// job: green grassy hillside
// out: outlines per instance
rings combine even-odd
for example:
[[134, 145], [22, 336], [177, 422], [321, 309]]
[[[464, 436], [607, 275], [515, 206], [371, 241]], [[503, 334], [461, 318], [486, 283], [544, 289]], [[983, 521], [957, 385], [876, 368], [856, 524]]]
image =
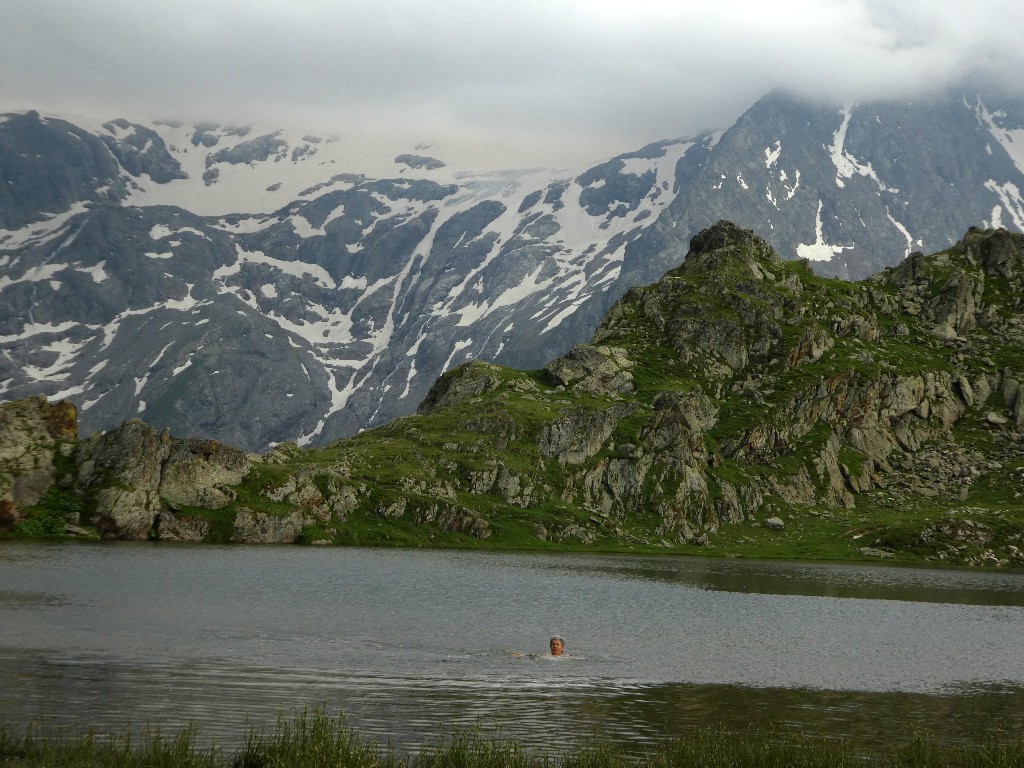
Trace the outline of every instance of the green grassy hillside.
[[[283, 445], [262, 457], [233, 458], [236, 474], [204, 475], [227, 454], [209, 447], [180, 449], [170, 436], [147, 436], [137, 421], [130, 441], [114, 432], [82, 442], [55, 473], [52, 491], [19, 513], [13, 531], [34, 534], [67, 524], [113, 536], [306, 543], [681, 552], [725, 556], [923, 560], [973, 564], [1024, 565], [1024, 449], [1024, 236], [972, 229], [956, 246], [934, 256], [912, 255], [899, 266], [856, 284], [817, 277], [804, 262], [785, 262], [754, 234], [723, 221], [694, 238], [684, 262], [654, 285], [633, 289], [611, 309], [590, 345], [580, 345], [539, 371], [517, 371], [479, 362], [462, 365], [439, 378], [417, 414], [314, 451]], [[165, 469], [146, 482], [123, 459], [150, 451]], [[174, 455], [188, 458], [174, 486], [166, 478]], [[182, 476], [190, 479], [203, 493], [182, 492]]]

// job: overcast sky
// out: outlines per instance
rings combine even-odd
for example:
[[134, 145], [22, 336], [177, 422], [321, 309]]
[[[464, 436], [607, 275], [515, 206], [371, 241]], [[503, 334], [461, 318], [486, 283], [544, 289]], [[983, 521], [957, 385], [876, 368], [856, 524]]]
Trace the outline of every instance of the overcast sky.
[[845, 101], [882, 97], [920, 97], [971, 78], [1019, 90], [1024, 88], [1024, 3], [1014, 0], [811, 0], [783, 2], [612, 0], [465, 0], [2, 0], [0, 19], [0, 111], [27, 109], [103, 117], [205, 119], [301, 127], [372, 142], [378, 136], [473, 150], [492, 166], [597, 161], [658, 139], [685, 136], [728, 125], [765, 92], [778, 87], [816, 98]]

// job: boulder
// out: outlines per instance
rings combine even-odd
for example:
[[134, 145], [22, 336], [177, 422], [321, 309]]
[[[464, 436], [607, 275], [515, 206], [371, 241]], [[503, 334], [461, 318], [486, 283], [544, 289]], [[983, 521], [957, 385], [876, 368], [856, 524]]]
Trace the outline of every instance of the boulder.
[[884, 559], [891, 559], [896, 556], [893, 552], [872, 547], [860, 547], [859, 552], [862, 556], [869, 557], [874, 557]]
[[158, 433], [154, 428], [139, 419], [130, 419], [117, 428], [103, 434], [95, 435], [80, 443], [76, 457], [78, 467], [78, 486], [83, 489], [113, 482], [144, 491], [155, 491], [159, 488], [163, 465], [170, 453], [171, 439], [169, 432]]
[[234, 494], [227, 485], [240, 483], [251, 467], [251, 458], [243, 452], [215, 441], [173, 438], [167, 430], [159, 432], [141, 420], [133, 419], [106, 433], [93, 436], [79, 444], [76, 456], [78, 467], [77, 485], [81, 491], [95, 491], [95, 509], [93, 521], [104, 537], [136, 539], [157, 535], [161, 528], [157, 520], [165, 503], [175, 506], [182, 505], [218, 509], [234, 500]]
[[461, 365], [445, 373], [437, 379], [418, 408], [417, 413], [424, 415], [432, 413], [440, 408], [451, 407], [468, 401], [475, 397], [497, 389], [501, 386], [501, 380], [498, 375], [503, 369], [493, 364], [477, 361], [472, 361]]
[[194, 506], [210, 509], [219, 509], [234, 500], [236, 494], [225, 486], [239, 484], [252, 467], [251, 457], [243, 451], [213, 440], [181, 439], [173, 441], [162, 471], [159, 487], [159, 494], [171, 504]]
[[303, 515], [297, 511], [287, 516], [279, 516], [260, 511], [255, 511], [247, 507], [240, 507], [234, 521], [235, 533], [231, 540], [238, 543], [261, 544], [290, 544], [297, 542], [304, 524]]
[[159, 517], [158, 528], [159, 539], [163, 541], [194, 542], [201, 542], [208, 536], [211, 530], [211, 525], [209, 521], [203, 518], [193, 516], [187, 517], [164, 511]]
[[71, 445], [77, 438], [77, 412], [74, 405], [67, 401], [50, 403], [43, 395], [0, 404], [0, 530], [12, 528], [20, 518], [22, 510], [37, 503], [52, 486], [56, 478], [55, 453], [63, 445]]
[[950, 339], [968, 333], [976, 327], [984, 289], [984, 276], [957, 270], [952, 273], [938, 295], [928, 305], [937, 328], [949, 329], [936, 334]]
[[621, 348], [605, 345], [597, 346], [581, 344], [573, 347], [569, 352], [549, 363], [545, 368], [557, 385], [586, 394], [601, 395], [619, 395], [633, 392], [634, 386], [631, 370], [635, 365]]
[[161, 510], [160, 500], [157, 494], [146, 490], [118, 485], [98, 489], [95, 495], [95, 511], [90, 522], [96, 527], [101, 537], [134, 540], [143, 540], [155, 535], [155, 525]]

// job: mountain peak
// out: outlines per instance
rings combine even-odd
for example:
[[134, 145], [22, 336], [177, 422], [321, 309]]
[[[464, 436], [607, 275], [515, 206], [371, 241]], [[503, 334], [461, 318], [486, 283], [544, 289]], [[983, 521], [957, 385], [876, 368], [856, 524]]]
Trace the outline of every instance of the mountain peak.
[[[440, 378], [418, 414], [308, 452], [288, 447], [254, 458], [209, 441], [174, 441], [137, 421], [79, 444], [72, 462], [52, 460], [36, 506], [28, 508], [0, 485], [0, 507], [10, 527], [134, 538], [152, 537], [247, 541], [470, 545], [490, 537], [500, 546], [544, 546], [552, 542], [669, 548], [720, 547], [723, 553], [844, 559], [898, 557], [975, 564], [1023, 564], [1024, 506], [1018, 498], [1024, 458], [1024, 332], [1020, 314], [1024, 283], [1024, 237], [998, 229], [972, 230], [955, 245], [932, 255], [914, 254], [899, 267], [857, 284], [817, 277], [802, 263], [782, 262], [760, 238], [725, 221], [695, 236], [689, 264], [618, 301], [591, 344], [578, 345], [540, 371], [520, 371], [480, 362], [459, 366]], [[729, 275], [759, 269], [763, 277], [729, 283], [706, 265], [715, 260]], [[61, 449], [35, 418], [39, 453]], [[25, 467], [0, 458], [0, 477], [23, 476]], [[69, 502], [86, 529], [64, 527]]]
[[689, 252], [680, 270], [687, 273], [713, 272], [731, 276], [737, 273], [757, 279], [764, 277], [763, 267], [781, 266], [783, 261], [777, 252], [763, 239], [750, 230], [744, 229], [729, 221], [721, 220], [714, 225], [700, 232], [692, 238]]
[[[590, 338], [613, 304], [631, 288], [670, 274], [677, 281], [677, 302], [692, 302], [694, 316], [721, 317], [723, 329], [773, 303], [777, 293], [807, 288], [808, 269], [778, 260], [807, 257], [817, 273], [860, 280], [916, 252], [948, 249], [971, 224], [1024, 230], [1024, 103], [986, 97], [984, 104], [958, 97], [935, 104], [866, 103], [841, 109], [774, 91], [728, 129], [702, 139], [657, 142], [591, 167], [472, 173], [455, 157], [426, 145], [389, 147], [358, 161], [348, 139], [264, 126], [132, 122], [131, 115], [100, 124], [29, 114], [0, 117], [0, 328], [0, 395], [13, 399], [36, 393], [76, 399], [86, 429], [108, 429], [134, 415], [187, 434], [203, 434], [254, 450], [285, 441], [319, 445], [412, 412], [438, 375], [471, 359], [536, 370]], [[604, 364], [586, 351], [578, 364]]]

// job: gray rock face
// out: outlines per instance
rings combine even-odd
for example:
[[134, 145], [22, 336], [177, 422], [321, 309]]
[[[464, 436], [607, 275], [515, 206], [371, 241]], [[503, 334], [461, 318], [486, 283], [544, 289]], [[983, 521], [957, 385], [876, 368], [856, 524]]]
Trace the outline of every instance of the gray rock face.
[[159, 487], [163, 465], [170, 452], [171, 437], [168, 432], [158, 433], [153, 427], [138, 419], [126, 421], [121, 427], [104, 434], [96, 435], [79, 446], [79, 483], [85, 487], [93, 485], [101, 474], [126, 485], [155, 490]]
[[100, 200], [117, 201], [125, 194], [125, 186], [120, 177], [120, 166], [100, 139], [65, 121], [40, 117], [39, 113], [33, 111], [20, 115], [6, 116], [0, 128], [0, 229], [16, 230], [28, 224], [45, 220], [55, 214], [69, 210], [75, 203]]
[[623, 349], [606, 346], [577, 345], [566, 354], [548, 364], [546, 369], [557, 385], [595, 394], [624, 394], [632, 391], [634, 387], [630, 371], [633, 365]]
[[95, 492], [95, 510], [93, 523], [104, 537], [141, 540], [158, 534], [189, 541], [210, 529], [204, 522], [178, 520], [174, 512], [166, 509], [183, 505], [217, 510], [234, 500], [234, 494], [226, 485], [240, 483], [251, 467], [251, 459], [243, 452], [215, 441], [173, 438], [166, 430], [161, 433], [137, 418], [106, 434], [96, 434], [79, 444], [76, 459], [78, 470], [77, 484], [81, 492]]
[[52, 485], [56, 477], [54, 459], [62, 444], [72, 444], [77, 438], [77, 420], [74, 406], [66, 402], [50, 404], [42, 396], [19, 401], [0, 404], [0, 530], [9, 530], [19, 521], [22, 510], [37, 503]]
[[419, 407], [418, 414], [429, 414], [440, 408], [448, 407], [463, 403], [477, 396], [496, 389], [500, 384], [498, 373], [501, 369], [497, 366], [479, 362], [471, 362], [449, 371], [437, 380]]
[[[895, 263], [912, 250], [945, 248], [974, 223], [1024, 229], [1024, 171], [1016, 165], [1012, 139], [1024, 113], [1016, 102], [958, 94], [915, 103], [872, 103], [832, 109], [775, 93], [764, 97], [724, 133], [653, 144], [584, 170], [537, 177], [524, 171], [459, 175], [456, 184], [435, 183], [450, 172], [423, 155], [400, 155], [393, 180], [352, 174], [324, 159], [331, 140], [207, 124], [178, 128], [113, 120], [97, 134], [33, 113], [0, 117], [0, 328], [0, 380], [9, 399], [35, 394], [76, 398], [85, 430], [110, 429], [135, 415], [179, 433], [205, 435], [255, 451], [285, 440], [318, 445], [412, 412], [444, 370], [475, 359], [535, 370], [591, 338], [611, 306], [633, 286], [650, 283], [680, 263], [689, 240], [723, 216], [759, 230], [785, 259], [807, 256], [820, 272], [858, 278]], [[784, 276], [769, 264], [770, 275], [749, 274], [750, 290], [728, 297], [718, 323], [703, 323], [705, 309], [667, 312], [678, 350], [715, 349], [715, 356], [691, 352], [694, 364], [714, 367], [724, 380], [776, 346], [778, 329], [771, 317], [760, 318], [757, 338], [739, 337], [737, 325], [759, 311], [758, 283]], [[210, 201], [252, 170], [253, 194], [267, 190], [264, 212], [208, 216], [146, 203], [145, 192], [167, 183]], [[963, 338], [986, 284], [971, 278], [911, 310], [933, 314], [932, 335], [944, 342]], [[827, 352], [828, 333], [810, 332], [800, 358], [813, 361]], [[691, 258], [714, 272], [716, 248], [698, 243]], [[315, 183], [289, 184], [289, 173], [305, 178], [315, 163], [328, 170]], [[184, 179], [183, 164], [199, 155], [197, 178]]]
[[610, 214], [616, 217], [624, 217], [637, 209], [639, 203], [651, 190], [657, 180], [657, 174], [650, 170], [639, 174], [624, 172], [625, 162], [634, 157], [639, 157], [640, 153], [630, 155], [623, 155], [588, 171], [575, 179], [583, 189], [579, 202], [590, 215]]
[[177, 159], [170, 154], [164, 141], [154, 130], [141, 125], [131, 123], [123, 118], [106, 123], [102, 126], [112, 135], [101, 135], [102, 139], [122, 167], [134, 176], [147, 175], [153, 181], [159, 184], [167, 183], [175, 179], [184, 179], [188, 178]]
[[437, 170], [446, 166], [444, 162], [431, 157], [409, 154], [400, 154], [395, 157], [395, 164], [403, 164], [415, 169]]
[[240, 543], [265, 544], [292, 544], [299, 538], [304, 522], [301, 513], [297, 512], [290, 515], [280, 517], [242, 507], [238, 512], [235, 519], [235, 530], [234, 541]]
[[168, 433], [160, 434], [140, 420], [132, 420], [104, 435], [96, 435], [79, 446], [76, 461], [79, 465], [78, 486], [83, 491], [96, 488], [95, 516], [92, 522], [105, 538], [144, 539], [148, 537], [160, 510], [159, 488], [162, 466], [170, 451], [170, 437]]
[[675, 451], [702, 452], [701, 434], [710, 430], [718, 421], [718, 409], [703, 392], [663, 392], [656, 396], [652, 404], [654, 412], [650, 421], [641, 432], [640, 436], [645, 446], [654, 452]]
[[197, 147], [201, 145], [208, 148], [216, 145], [220, 140], [213, 132], [220, 128], [219, 124], [213, 123], [200, 123], [195, 125], [191, 140], [192, 145]]
[[543, 428], [538, 440], [541, 455], [550, 458], [554, 458], [561, 464], [582, 464], [600, 451], [612, 434], [619, 421], [636, 409], [630, 405], [623, 405], [595, 411], [579, 407], [568, 408], [558, 420]]
[[171, 449], [163, 466], [159, 489], [160, 495], [171, 504], [203, 507], [207, 509], [219, 509], [234, 500], [236, 494], [225, 486], [239, 484], [251, 469], [252, 461], [248, 455], [237, 449], [212, 440], [184, 439], [173, 441]]
[[268, 134], [240, 143], [228, 149], [223, 149], [208, 155], [206, 160], [207, 168], [219, 163], [234, 164], [245, 164], [268, 160], [275, 156], [283, 157], [287, 148], [287, 143], [279, 138], [274, 134]]

